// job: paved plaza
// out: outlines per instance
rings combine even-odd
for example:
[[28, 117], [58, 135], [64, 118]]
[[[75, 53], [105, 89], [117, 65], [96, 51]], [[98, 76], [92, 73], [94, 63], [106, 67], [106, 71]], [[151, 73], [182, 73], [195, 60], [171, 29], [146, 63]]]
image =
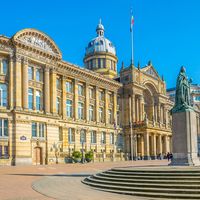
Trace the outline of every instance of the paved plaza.
[[64, 164], [52, 165], [44, 166], [46, 165], [30, 166], [0, 166], [0, 195], [1, 193], [0, 200], [48, 200], [52, 199], [81, 200], [116, 199], [114, 200], [142, 199], [142, 198], [130, 196], [114, 194], [95, 190], [81, 183], [81, 180], [85, 178], [86, 176], [115, 167], [122, 167], [153, 166], [157, 165], [161, 166], [165, 166], [169, 163], [165, 160], [155, 160], [151, 161], [135, 161], [111, 162], [99, 163], [77, 164]]

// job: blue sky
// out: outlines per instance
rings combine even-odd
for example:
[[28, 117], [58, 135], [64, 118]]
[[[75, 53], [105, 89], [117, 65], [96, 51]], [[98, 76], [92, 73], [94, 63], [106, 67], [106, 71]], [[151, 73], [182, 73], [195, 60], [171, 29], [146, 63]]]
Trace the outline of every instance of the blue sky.
[[90, 40], [96, 36], [95, 29], [100, 17], [105, 28], [105, 36], [113, 42], [116, 47], [117, 53], [119, 59], [118, 66], [120, 70], [122, 60], [128, 67], [131, 57], [130, 32], [130, 7], [133, 6], [134, 17], [135, 21], [134, 28], [134, 62], [137, 66], [138, 60], [143, 67], [150, 59], [160, 75], [164, 75], [168, 87], [174, 87], [176, 82], [176, 77], [182, 64], [186, 67], [188, 76], [193, 78], [193, 83], [200, 83], [199, 77], [200, 77], [200, 14], [199, 10], [200, 6], [200, 0], [100, 0], [79, 0], [73, 1], [69, 0], [45, 1], [41, 0], [27, 1], [17, 1], [12, 0], [8, 1], [1, 1], [0, 19], [1, 19], [0, 33], [10, 37], [18, 31], [24, 28], [35, 28], [44, 32], [54, 39], [54, 40], [63, 53], [63, 59], [70, 62], [83, 66], [83, 59], [86, 46]]

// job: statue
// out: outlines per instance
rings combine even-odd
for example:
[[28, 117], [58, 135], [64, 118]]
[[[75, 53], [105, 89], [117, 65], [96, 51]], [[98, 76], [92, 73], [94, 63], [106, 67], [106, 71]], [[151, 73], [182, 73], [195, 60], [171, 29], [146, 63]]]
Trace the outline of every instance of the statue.
[[191, 79], [189, 81], [188, 78], [186, 76], [186, 71], [184, 67], [182, 66], [180, 70], [179, 74], [177, 78], [176, 89], [175, 104], [173, 108], [172, 109], [172, 113], [178, 112], [182, 112], [188, 109], [193, 109], [191, 105], [190, 93], [190, 89]]

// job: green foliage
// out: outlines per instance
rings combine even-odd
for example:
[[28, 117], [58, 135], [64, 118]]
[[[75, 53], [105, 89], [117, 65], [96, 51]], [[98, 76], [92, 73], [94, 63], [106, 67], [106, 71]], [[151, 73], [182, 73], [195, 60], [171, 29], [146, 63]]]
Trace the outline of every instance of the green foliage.
[[72, 157], [76, 159], [77, 159], [81, 158], [82, 154], [81, 156], [81, 152], [77, 151], [75, 151], [72, 153]]
[[92, 160], [93, 158], [93, 151], [90, 151], [85, 154], [85, 158], [88, 162]]

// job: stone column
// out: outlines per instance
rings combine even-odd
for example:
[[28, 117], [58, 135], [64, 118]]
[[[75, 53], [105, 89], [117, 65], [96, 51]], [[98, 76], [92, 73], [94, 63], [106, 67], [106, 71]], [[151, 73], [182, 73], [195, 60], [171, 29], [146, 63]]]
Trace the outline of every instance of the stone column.
[[95, 93], [96, 107], [95, 111], [96, 119], [97, 124], [99, 121], [99, 89], [97, 85], [96, 87]]
[[23, 85], [22, 87], [23, 91], [23, 108], [24, 110], [28, 110], [28, 85], [29, 87], [28, 80], [28, 62], [27, 58], [24, 58], [23, 61], [23, 77], [22, 81]]
[[149, 144], [149, 134], [147, 131], [145, 135], [144, 133], [144, 158], [145, 160], [149, 160], [150, 159]]
[[144, 120], [143, 116], [144, 116], [143, 112], [144, 108], [144, 101], [143, 96], [140, 96], [139, 99], [139, 114], [140, 112], [139, 117], [139, 121], [143, 121]]
[[22, 65], [21, 65], [22, 63], [21, 56], [17, 55], [15, 57], [15, 79], [14, 86], [15, 96], [14, 94], [15, 100], [15, 107], [17, 110], [21, 110], [22, 104], [22, 88], [21, 81], [22, 83], [21, 74], [22, 74], [21, 71]]
[[160, 109], [161, 111], [160, 107], [160, 103], [159, 102], [157, 107], [158, 115], [158, 122], [161, 122], [161, 118]]
[[162, 144], [162, 136], [160, 133], [158, 136], [158, 145], [157, 150], [158, 148], [158, 154], [161, 154], [161, 156], [163, 151], [162, 147], [163, 149]]
[[64, 75], [62, 78], [62, 111], [63, 119], [66, 119], [66, 78]]
[[152, 134], [151, 137], [152, 142], [151, 140], [152, 147], [152, 151], [151, 154], [152, 159], [156, 159], [157, 155], [156, 154], [156, 134]]
[[131, 101], [132, 105], [131, 110], [132, 108], [132, 120], [133, 124], [136, 120], [135, 117], [136, 119], [135, 114], [136, 114], [135, 110], [136, 112], [135, 107], [135, 96], [133, 93], [131, 96]]
[[141, 158], [144, 159], [144, 135], [139, 136], [142, 138], [140, 138], [141, 144]]
[[89, 121], [89, 106], [90, 102], [89, 95], [89, 84], [87, 83], [85, 83], [85, 117], [86, 121]]
[[167, 156], [167, 154], [169, 151], [168, 145], [169, 147], [168, 141], [168, 137], [166, 134], [164, 137], [164, 142], [163, 151]]
[[44, 105], [45, 111], [46, 113], [50, 113], [50, 84], [49, 71], [49, 67], [46, 66], [44, 70]]
[[13, 102], [13, 80], [14, 76], [13, 72], [14, 68], [13, 62], [13, 58], [14, 57], [10, 56], [9, 65], [9, 93], [8, 91], [9, 97], [9, 108], [12, 109], [13, 109], [13, 105], [14, 107]]
[[76, 121], [78, 118], [78, 81], [76, 78], [74, 81], [74, 117]]
[[116, 126], [117, 124], [117, 94], [118, 93], [114, 92], [113, 97], [113, 121], [115, 124]]
[[104, 111], [105, 115], [105, 123], [108, 124], [108, 92], [109, 91], [105, 90], [105, 113]]
[[137, 95], [136, 101], [137, 113], [137, 123], [140, 119], [140, 117], [139, 114], [140, 116], [139, 109], [140, 111], [139, 106], [139, 99]]
[[157, 105], [154, 106], [154, 111], [155, 115], [154, 118], [157, 123], [158, 121], [158, 114]]
[[53, 71], [53, 68], [51, 71], [51, 85], [50, 83], [51, 90], [50, 88], [51, 92], [51, 113], [55, 114], [57, 113], [56, 108], [56, 102], [57, 104], [56, 100], [57, 96], [56, 79], [56, 72]]

